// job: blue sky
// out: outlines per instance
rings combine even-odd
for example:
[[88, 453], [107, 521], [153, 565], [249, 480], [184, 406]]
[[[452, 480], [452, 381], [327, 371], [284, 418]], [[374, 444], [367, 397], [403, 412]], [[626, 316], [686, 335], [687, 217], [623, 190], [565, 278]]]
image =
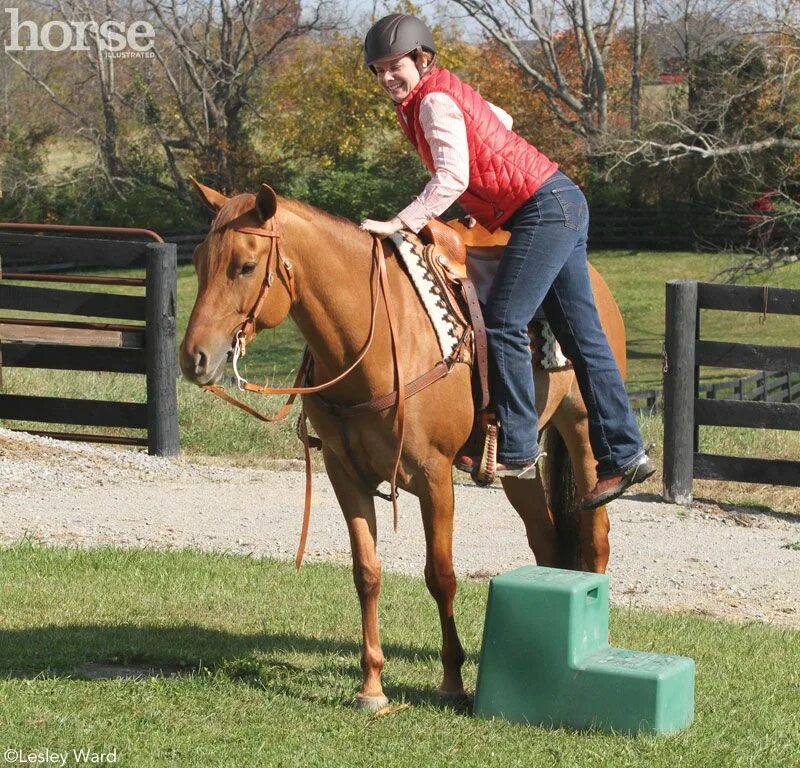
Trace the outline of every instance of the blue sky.
[[[369, 18], [374, 11], [378, 17], [393, 11], [396, 7], [396, 3], [376, 0], [346, 0], [339, 2], [333, 1], [330, 6], [340, 12], [352, 23], [353, 30], [365, 33], [369, 26]], [[476, 38], [480, 36], [480, 27], [473, 21], [463, 18], [464, 14], [463, 10], [454, 3], [441, 0], [434, 2], [421, 2], [417, 0], [416, 4], [423, 9], [423, 13], [428, 20], [435, 21], [439, 20], [450, 23], [457, 19], [464, 19], [457, 23], [465, 32], [468, 37]], [[304, 0], [304, 4], [308, 4], [308, 0]]]

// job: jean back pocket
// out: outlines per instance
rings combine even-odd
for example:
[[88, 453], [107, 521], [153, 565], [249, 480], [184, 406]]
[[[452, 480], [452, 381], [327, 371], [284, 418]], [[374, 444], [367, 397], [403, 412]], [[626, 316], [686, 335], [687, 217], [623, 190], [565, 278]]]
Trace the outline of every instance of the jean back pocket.
[[578, 231], [582, 230], [588, 226], [588, 206], [584, 194], [577, 186], [571, 185], [568, 187], [563, 187], [550, 190], [559, 203], [564, 215], [564, 225], [569, 228]]

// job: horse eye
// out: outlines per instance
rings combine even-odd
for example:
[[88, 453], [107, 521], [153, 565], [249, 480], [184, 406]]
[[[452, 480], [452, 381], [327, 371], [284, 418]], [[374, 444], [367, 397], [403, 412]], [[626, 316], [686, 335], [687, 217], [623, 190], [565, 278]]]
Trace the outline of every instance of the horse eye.
[[256, 262], [247, 262], [242, 266], [241, 271], [241, 275], [250, 275], [255, 271], [256, 267]]

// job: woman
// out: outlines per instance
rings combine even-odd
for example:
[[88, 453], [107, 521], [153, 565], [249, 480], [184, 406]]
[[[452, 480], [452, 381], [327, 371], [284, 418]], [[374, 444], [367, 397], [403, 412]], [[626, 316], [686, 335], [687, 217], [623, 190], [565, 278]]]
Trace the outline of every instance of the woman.
[[[364, 46], [366, 64], [395, 103], [399, 124], [433, 175], [420, 196], [389, 221], [364, 220], [360, 227], [381, 238], [405, 228], [416, 232], [458, 200], [467, 212], [491, 232], [502, 227], [512, 232], [484, 310], [492, 362], [491, 374], [499, 431], [497, 475], [533, 478], [541, 455], [538, 445], [538, 424], [527, 327], [539, 305], [543, 307], [554, 334], [572, 362], [589, 415], [589, 437], [597, 464], [598, 483], [583, 499], [584, 508], [594, 508], [619, 496], [630, 486], [653, 474], [616, 362], [601, 327], [590, 284], [586, 252], [589, 210], [582, 192], [548, 157], [511, 130], [512, 119], [447, 70], [435, 66], [436, 49], [429, 28], [414, 16], [394, 13], [379, 20], [368, 32]], [[477, 466], [478, 457], [460, 456], [456, 465], [470, 472]]]

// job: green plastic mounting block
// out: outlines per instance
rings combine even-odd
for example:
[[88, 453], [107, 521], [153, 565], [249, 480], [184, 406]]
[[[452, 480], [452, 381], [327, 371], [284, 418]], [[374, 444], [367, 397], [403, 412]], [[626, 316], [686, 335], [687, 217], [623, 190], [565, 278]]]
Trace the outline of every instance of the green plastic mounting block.
[[612, 648], [608, 642], [609, 580], [605, 575], [533, 566], [526, 566], [491, 579], [473, 713], [484, 718], [501, 717], [517, 722], [582, 729], [595, 728], [625, 732], [671, 733], [691, 724], [694, 714], [694, 661], [690, 658]]

